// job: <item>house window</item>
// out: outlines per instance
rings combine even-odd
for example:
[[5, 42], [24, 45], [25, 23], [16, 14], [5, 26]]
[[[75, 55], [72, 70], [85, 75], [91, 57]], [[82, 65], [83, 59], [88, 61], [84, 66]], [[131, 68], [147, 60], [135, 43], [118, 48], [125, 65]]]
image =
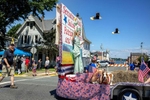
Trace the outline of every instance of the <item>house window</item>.
[[27, 42], [29, 45], [30, 40], [30, 36], [28, 36]]
[[27, 35], [25, 35], [24, 38], [24, 43], [27, 43]]
[[23, 44], [23, 36], [21, 36], [21, 44]]
[[84, 42], [84, 49], [86, 49], [86, 44]]
[[29, 26], [29, 22], [27, 22], [27, 26]]
[[30, 22], [30, 29], [34, 29], [35, 25], [35, 22]]
[[87, 45], [88, 47], [87, 43], [85, 48], [87, 51]]
[[38, 41], [38, 35], [35, 35], [35, 43], [39, 42]]
[[88, 43], [87, 46], [86, 50], [88, 50]]

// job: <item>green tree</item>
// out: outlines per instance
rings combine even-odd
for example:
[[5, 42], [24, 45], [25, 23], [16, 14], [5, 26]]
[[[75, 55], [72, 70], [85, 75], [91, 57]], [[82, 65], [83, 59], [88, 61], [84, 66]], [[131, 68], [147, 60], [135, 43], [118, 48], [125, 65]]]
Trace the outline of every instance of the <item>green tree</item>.
[[149, 58], [148, 55], [143, 54], [143, 55], [144, 56], [139, 56], [139, 58], [137, 59], [140, 63], [142, 58], [143, 57], [144, 61], [147, 62]]
[[[3, 45], [5, 44], [3, 43], [6, 31], [6, 27], [7, 27], [13, 23], [15, 22], [13, 21], [24, 19], [24, 21], [31, 12], [33, 15], [38, 17], [39, 19], [41, 14], [43, 16], [45, 15], [44, 11], [46, 10], [47, 11], [51, 11], [56, 4], [58, 0], [0, 0], [0, 41], [1, 45]], [[5, 46], [1, 46], [3, 47]]]
[[21, 24], [17, 24], [17, 25], [12, 27], [7, 33], [8, 36], [12, 37], [17, 38], [16, 31], [17, 33], [17, 31], [21, 26]]
[[[48, 54], [50, 55], [48, 55], [51, 61], [53, 57], [58, 54], [58, 47], [55, 43], [55, 40], [56, 30], [53, 30], [47, 33], [44, 33], [43, 36], [45, 43], [44, 41], [44, 45], [46, 49], [47, 51], [48, 49]], [[43, 48], [42, 46], [41, 48]]]

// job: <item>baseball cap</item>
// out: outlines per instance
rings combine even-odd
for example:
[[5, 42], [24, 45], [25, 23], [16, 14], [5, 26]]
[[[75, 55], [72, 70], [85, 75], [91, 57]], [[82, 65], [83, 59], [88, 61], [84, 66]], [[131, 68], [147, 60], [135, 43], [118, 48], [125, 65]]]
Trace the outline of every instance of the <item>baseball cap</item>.
[[15, 45], [11, 43], [9, 46], [15, 46]]

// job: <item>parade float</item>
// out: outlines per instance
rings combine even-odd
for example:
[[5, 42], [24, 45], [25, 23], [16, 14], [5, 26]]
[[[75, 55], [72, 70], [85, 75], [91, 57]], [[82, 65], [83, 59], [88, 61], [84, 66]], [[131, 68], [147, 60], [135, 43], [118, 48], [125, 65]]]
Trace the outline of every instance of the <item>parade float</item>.
[[59, 78], [56, 91], [56, 94], [61, 97], [69, 99], [80, 100], [150, 100], [150, 85], [142, 83], [130, 82], [118, 82], [112, 86], [110, 84], [112, 80], [110, 79], [113, 77], [109, 77], [108, 80], [107, 85], [105, 82], [101, 84], [94, 84], [90, 83], [90, 80], [92, 76], [92, 74], [86, 73], [75, 74], [73, 73], [74, 67], [74, 59], [72, 53], [72, 43], [71, 39], [73, 35], [76, 30], [76, 28], [80, 29], [81, 33], [80, 38], [82, 42], [82, 20], [81, 20], [77, 17], [63, 4], [58, 4], [56, 7], [56, 39], [55, 43], [59, 45], [59, 50], [60, 64], [58, 68], [58, 76]]

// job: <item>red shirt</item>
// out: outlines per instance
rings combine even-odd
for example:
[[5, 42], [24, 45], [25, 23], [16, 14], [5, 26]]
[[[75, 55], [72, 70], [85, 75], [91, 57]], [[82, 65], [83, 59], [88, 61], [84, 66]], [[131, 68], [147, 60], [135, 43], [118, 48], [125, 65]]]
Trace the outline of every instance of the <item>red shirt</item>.
[[25, 61], [25, 65], [29, 65], [30, 61], [31, 60], [27, 59]]

